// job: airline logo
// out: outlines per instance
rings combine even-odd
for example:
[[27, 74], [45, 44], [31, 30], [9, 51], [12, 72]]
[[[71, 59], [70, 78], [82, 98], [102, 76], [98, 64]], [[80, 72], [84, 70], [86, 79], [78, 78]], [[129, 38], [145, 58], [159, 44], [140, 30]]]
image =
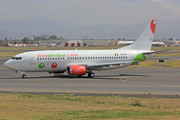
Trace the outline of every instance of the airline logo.
[[155, 31], [157, 20], [152, 20], [151, 23], [150, 28], [151, 26], [151, 30], [154, 35]]
[[[55, 62], [51, 64], [51, 68], [53, 68], [53, 69], [57, 68], [57, 63]], [[38, 67], [40, 68], [38, 69], [42, 69], [46, 66], [45, 65], [44, 63], [40, 63]]]
[[66, 57], [66, 55], [64, 54], [41, 54], [37, 55], [37, 57]]
[[60, 53], [56, 54], [38, 54], [37, 57], [78, 57], [78, 54], [66, 54], [68, 55], [64, 54], [58, 54]]
[[40, 63], [39, 65], [39, 69], [43, 69], [45, 67], [44, 63]]
[[57, 67], [57, 63], [55, 62], [54, 63], [53, 62], [51, 66], [53, 69]]

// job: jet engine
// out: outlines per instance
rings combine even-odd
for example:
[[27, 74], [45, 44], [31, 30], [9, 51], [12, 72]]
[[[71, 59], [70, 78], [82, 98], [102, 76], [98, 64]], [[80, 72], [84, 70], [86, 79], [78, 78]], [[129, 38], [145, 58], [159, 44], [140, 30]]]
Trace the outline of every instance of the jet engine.
[[67, 67], [67, 73], [70, 75], [85, 75], [86, 73], [86, 67], [85, 66], [77, 65], [71, 65]]

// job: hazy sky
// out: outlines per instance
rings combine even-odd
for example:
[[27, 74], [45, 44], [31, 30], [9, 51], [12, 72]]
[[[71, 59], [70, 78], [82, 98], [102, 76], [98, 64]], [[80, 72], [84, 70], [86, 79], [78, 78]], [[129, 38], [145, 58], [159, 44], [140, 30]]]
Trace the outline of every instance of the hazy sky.
[[126, 25], [145, 22], [147, 23], [150, 19], [167, 20], [176, 19], [180, 19], [180, 0], [0, 0], [0, 21], [12, 20], [16, 20], [34, 17], [38, 17], [42, 18], [56, 21], [61, 22], [78, 24], [83, 25], [90, 25], [105, 24], [122, 25]]

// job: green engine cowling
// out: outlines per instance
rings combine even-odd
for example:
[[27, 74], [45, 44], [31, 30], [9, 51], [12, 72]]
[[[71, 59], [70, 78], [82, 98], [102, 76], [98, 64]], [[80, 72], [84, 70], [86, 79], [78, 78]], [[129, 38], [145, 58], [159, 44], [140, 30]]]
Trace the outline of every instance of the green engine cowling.
[[134, 61], [145, 61], [147, 59], [145, 55], [141, 54], [138, 54], [134, 59]]

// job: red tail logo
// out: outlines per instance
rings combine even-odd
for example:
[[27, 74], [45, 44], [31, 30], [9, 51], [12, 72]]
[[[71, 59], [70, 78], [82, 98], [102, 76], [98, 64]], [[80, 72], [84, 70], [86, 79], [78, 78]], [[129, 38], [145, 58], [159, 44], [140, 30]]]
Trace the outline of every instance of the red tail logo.
[[150, 25], [152, 33], [153, 33], [154, 35], [155, 31], [157, 20], [152, 20], [151, 23], [151, 27]]

